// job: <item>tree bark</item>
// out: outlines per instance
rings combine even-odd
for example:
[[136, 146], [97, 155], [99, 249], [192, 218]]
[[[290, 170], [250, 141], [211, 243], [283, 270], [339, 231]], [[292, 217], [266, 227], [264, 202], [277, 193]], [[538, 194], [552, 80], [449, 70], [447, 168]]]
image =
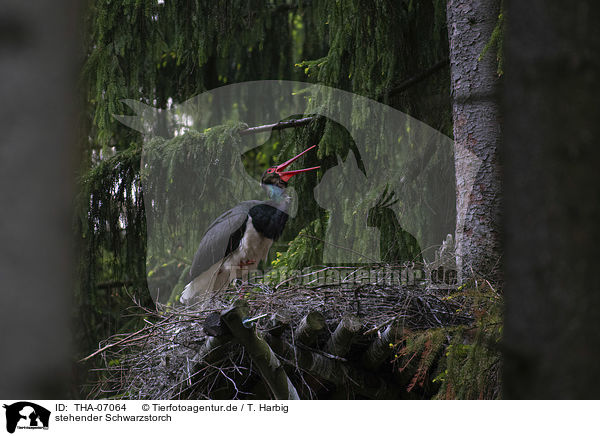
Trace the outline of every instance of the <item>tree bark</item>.
[[492, 50], [481, 56], [496, 24], [499, 12], [499, 0], [449, 0], [447, 4], [447, 18], [450, 48], [451, 86], [453, 97], [453, 126], [454, 132], [457, 205], [456, 236], [456, 255], [459, 281], [462, 282], [475, 274], [496, 281], [501, 279], [499, 262], [500, 258], [501, 182], [498, 153], [501, 136], [498, 105], [496, 101], [497, 67]]
[[598, 169], [600, 128], [600, 64], [597, 57], [600, 52], [600, 4], [595, 0], [580, 1], [565, 7], [564, 2], [539, 0], [525, 2], [515, 0], [508, 2], [509, 30], [506, 41], [506, 82], [504, 101], [506, 141], [503, 157], [506, 213], [505, 222], [506, 281], [505, 296], [506, 307], [504, 338], [505, 343], [503, 396], [507, 398], [564, 399], [599, 398], [600, 379], [596, 376], [600, 359], [600, 296], [597, 271], [600, 260], [600, 173]]
[[339, 357], [345, 357], [351, 349], [352, 341], [362, 328], [362, 325], [358, 317], [349, 314], [344, 316], [338, 325], [325, 346], [325, 351]]

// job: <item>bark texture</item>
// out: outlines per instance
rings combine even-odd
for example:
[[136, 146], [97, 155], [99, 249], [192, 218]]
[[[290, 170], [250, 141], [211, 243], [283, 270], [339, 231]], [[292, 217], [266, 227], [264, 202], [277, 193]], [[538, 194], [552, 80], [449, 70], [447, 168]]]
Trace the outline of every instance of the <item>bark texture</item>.
[[447, 17], [450, 47], [451, 85], [453, 96], [453, 112], [457, 206], [456, 237], [456, 252], [459, 281], [472, 277], [474, 273], [495, 281], [501, 278], [499, 261], [501, 244], [500, 234], [501, 206], [500, 197], [501, 181], [498, 155], [501, 136], [498, 105], [496, 101], [497, 73], [497, 64], [492, 50], [481, 56], [496, 24], [499, 11], [499, 0], [449, 0], [447, 4]]
[[265, 382], [271, 391], [275, 399], [280, 400], [298, 400], [299, 397], [296, 389], [289, 379], [280, 361], [260, 334], [257, 333], [254, 328], [247, 328], [243, 326], [243, 319], [247, 312], [247, 305], [241, 304], [222, 313], [223, 320], [231, 332], [236, 341], [244, 346]]
[[352, 342], [356, 335], [360, 332], [362, 325], [358, 317], [351, 314], [348, 314], [343, 317], [328, 341], [325, 346], [326, 351], [338, 357], [343, 357], [347, 355], [351, 348]]
[[71, 258], [72, 188], [75, 122], [74, 99], [77, 29], [76, 1], [60, 0], [53, 2], [29, 2], [17, 0], [3, 0], [0, 9], [0, 165], [0, 346], [3, 355], [0, 361], [0, 398], [55, 398], [65, 396], [70, 367], [70, 324]]
[[597, 374], [600, 358], [600, 296], [597, 273], [600, 262], [600, 148], [597, 141], [600, 136], [600, 31], [600, 3], [594, 0], [580, 1], [567, 5], [558, 1], [534, 0], [526, 2], [515, 0], [508, 2], [509, 31], [506, 42], [506, 83], [504, 102], [506, 143], [503, 158], [505, 169], [505, 250], [506, 254], [504, 396], [508, 398], [599, 398], [600, 382]]

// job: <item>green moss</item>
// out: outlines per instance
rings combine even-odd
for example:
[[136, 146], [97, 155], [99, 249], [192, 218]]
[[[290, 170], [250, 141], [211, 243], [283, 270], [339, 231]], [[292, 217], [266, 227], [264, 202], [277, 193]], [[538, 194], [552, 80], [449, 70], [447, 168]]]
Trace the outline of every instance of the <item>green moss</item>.
[[497, 399], [501, 397], [500, 382], [501, 358], [498, 346], [502, 332], [502, 299], [491, 289], [475, 289], [471, 283], [465, 290], [448, 297], [461, 301], [461, 310], [474, 316], [476, 321], [471, 325], [467, 325], [408, 332], [394, 345], [395, 361], [395, 368], [407, 392], [417, 393], [422, 398], [447, 399]]
[[464, 310], [470, 310], [477, 317], [474, 326], [457, 328], [453, 333], [451, 341], [440, 364], [440, 373], [433, 379], [440, 383], [440, 387], [435, 399], [497, 399], [501, 398], [500, 381], [501, 357], [498, 345], [502, 335], [502, 299], [492, 291], [477, 291], [467, 290], [468, 301], [472, 304]]
[[495, 51], [497, 64], [497, 75], [502, 76], [504, 72], [504, 53], [503, 44], [506, 26], [504, 2], [502, 1], [499, 15], [498, 16], [496, 24], [489, 40], [486, 44], [479, 58], [480, 59], [490, 50]]

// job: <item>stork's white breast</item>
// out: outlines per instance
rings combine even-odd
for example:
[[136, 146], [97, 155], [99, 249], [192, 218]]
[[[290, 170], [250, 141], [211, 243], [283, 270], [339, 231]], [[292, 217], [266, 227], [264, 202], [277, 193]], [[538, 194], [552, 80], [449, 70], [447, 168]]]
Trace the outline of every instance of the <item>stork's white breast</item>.
[[249, 269], [256, 269], [260, 260], [266, 260], [270, 248], [273, 242], [273, 240], [262, 235], [257, 231], [252, 222], [252, 218], [248, 217], [246, 228], [238, 249], [233, 252], [230, 258], [226, 261], [224, 266], [228, 267], [239, 268], [241, 263], [243, 264], [254, 260], [254, 264], [246, 266]]

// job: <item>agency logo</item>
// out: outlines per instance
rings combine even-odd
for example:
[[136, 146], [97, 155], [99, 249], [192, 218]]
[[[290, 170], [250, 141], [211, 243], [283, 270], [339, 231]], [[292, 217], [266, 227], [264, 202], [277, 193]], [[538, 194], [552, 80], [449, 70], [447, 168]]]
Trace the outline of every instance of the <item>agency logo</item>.
[[50, 411], [41, 406], [31, 402], [24, 402], [17, 402], [10, 405], [2, 405], [6, 410], [6, 428], [9, 433], [14, 433], [16, 429], [48, 429], [50, 416]]
[[[217, 275], [226, 281], [219, 262], [233, 273], [236, 265], [227, 254], [234, 253], [246, 231], [248, 199], [265, 205], [285, 218], [280, 226], [299, 215], [306, 230], [298, 244], [296, 265], [304, 267], [353, 267], [370, 269], [372, 265], [402, 265], [406, 262], [424, 264], [424, 273], [436, 288], [451, 288], [456, 277], [443, 271], [456, 271], [454, 248], [448, 246], [444, 257], [437, 250], [446, 237], [464, 226], [466, 208], [456, 208], [454, 145], [452, 139], [430, 126], [392, 107], [359, 95], [320, 85], [288, 81], [258, 81], [232, 84], [208, 91], [164, 110], [133, 100], [124, 101], [136, 115], [115, 115], [116, 119], [145, 135], [140, 170], [146, 214], [148, 256], [147, 271], [148, 288], [154, 300], [164, 304], [186, 286], [185, 262], [172, 269], [174, 256], [191, 260], [203, 240], [194, 277], [200, 277], [188, 293], [201, 300], [213, 294], [204, 290], [219, 290]], [[261, 176], [268, 162], [287, 165], [287, 159], [313, 149], [296, 168], [321, 167], [302, 185], [299, 177], [281, 192]], [[476, 161], [459, 182], [467, 188], [474, 185], [480, 162]], [[308, 125], [307, 130], [282, 135], [283, 127]], [[259, 257], [248, 264], [240, 262], [241, 272], [258, 268]], [[280, 144], [280, 156], [273, 156], [275, 144]], [[279, 241], [284, 252], [287, 241]]]

